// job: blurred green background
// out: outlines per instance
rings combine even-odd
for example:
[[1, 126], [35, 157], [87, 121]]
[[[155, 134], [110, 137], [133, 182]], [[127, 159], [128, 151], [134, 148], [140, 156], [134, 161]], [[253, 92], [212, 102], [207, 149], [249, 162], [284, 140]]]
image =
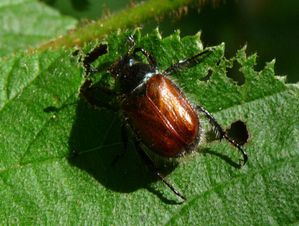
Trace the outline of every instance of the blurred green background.
[[[276, 73], [280, 75], [287, 75], [287, 82], [299, 82], [299, 70], [297, 67], [299, 64], [299, 46], [297, 42], [299, 38], [299, 1], [289, 0], [282, 1], [278, 0], [242, 0], [238, 1], [234, 0], [218, 1], [202, 1], [201, 7], [190, 7], [187, 13], [178, 17], [173, 14], [158, 20], [152, 20], [142, 25], [147, 32], [158, 26], [164, 37], [177, 29], [181, 30], [181, 35], [190, 35], [202, 30], [202, 39], [205, 45], [215, 45], [225, 41], [226, 45], [226, 56], [230, 57], [240, 48], [247, 44], [248, 53], [258, 53], [258, 62], [257, 69], [261, 69], [265, 64], [265, 62], [270, 61], [274, 58], [276, 59]], [[114, 0], [42, 0], [47, 4], [57, 9], [63, 14], [71, 16], [80, 20], [89, 19], [97, 19], [101, 17], [120, 10], [124, 10], [132, 4], [137, 3], [142, 1]]]

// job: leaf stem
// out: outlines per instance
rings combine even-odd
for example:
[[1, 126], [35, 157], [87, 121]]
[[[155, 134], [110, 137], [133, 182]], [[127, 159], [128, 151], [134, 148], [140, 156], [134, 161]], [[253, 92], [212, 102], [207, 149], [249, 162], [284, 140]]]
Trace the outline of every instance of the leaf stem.
[[72, 47], [73, 46], [81, 46], [84, 42], [95, 39], [100, 38], [107, 34], [120, 28], [126, 28], [131, 27], [135, 25], [149, 20], [149, 19], [161, 17], [167, 13], [177, 10], [182, 9], [192, 2], [199, 2], [192, 0], [150, 0], [145, 2], [138, 4], [132, 7], [118, 12], [108, 17], [100, 19], [94, 23], [91, 23], [85, 26], [72, 31], [67, 34], [67, 35], [59, 37], [38, 47], [39, 50], [44, 50], [50, 48], [58, 48], [64, 46]]

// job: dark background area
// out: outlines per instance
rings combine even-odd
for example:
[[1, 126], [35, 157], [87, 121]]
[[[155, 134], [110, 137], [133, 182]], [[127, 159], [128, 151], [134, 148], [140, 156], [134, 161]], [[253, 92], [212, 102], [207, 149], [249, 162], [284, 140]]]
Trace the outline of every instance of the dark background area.
[[[158, 26], [164, 36], [170, 34], [175, 30], [180, 29], [182, 35], [192, 35], [199, 31], [202, 31], [202, 40], [206, 46], [219, 44], [225, 41], [226, 47], [226, 56], [230, 57], [235, 54], [236, 50], [242, 48], [245, 44], [249, 53], [258, 53], [258, 62], [257, 69], [261, 69], [267, 62], [276, 59], [276, 74], [281, 75], [287, 75], [287, 82], [299, 82], [299, 76], [298, 71], [299, 59], [298, 54], [299, 50], [299, 46], [297, 42], [299, 38], [299, 1], [289, 0], [282, 1], [278, 0], [228, 0], [226, 1], [206, 1], [200, 8], [190, 7], [187, 14], [183, 15], [179, 18], [175, 16], [166, 16], [158, 21], [154, 20], [150, 21], [143, 25], [145, 31], [149, 31]], [[126, 9], [133, 1], [105, 0], [44, 0], [42, 1], [53, 7], [59, 9], [61, 13], [74, 17], [80, 20], [87, 19], [97, 19], [104, 15]]]

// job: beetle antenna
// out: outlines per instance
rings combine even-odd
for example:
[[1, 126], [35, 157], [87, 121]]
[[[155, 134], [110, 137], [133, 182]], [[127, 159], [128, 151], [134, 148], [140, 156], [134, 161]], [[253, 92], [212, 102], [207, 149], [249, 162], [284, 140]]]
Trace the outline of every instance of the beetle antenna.
[[241, 167], [245, 165], [248, 159], [248, 155], [241, 145], [234, 140], [230, 138], [224, 130], [212, 115], [205, 109], [201, 106], [197, 106], [196, 109], [205, 114], [209, 121], [216, 131], [217, 134], [219, 134], [220, 138], [224, 138], [225, 139], [235, 147], [239, 150], [238, 151], [242, 154], [243, 159], [241, 161], [240, 159], [239, 167]]

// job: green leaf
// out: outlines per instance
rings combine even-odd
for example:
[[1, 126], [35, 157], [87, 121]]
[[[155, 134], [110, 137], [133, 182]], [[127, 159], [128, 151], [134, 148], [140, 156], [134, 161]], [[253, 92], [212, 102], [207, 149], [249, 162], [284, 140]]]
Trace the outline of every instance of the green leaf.
[[76, 23], [76, 20], [59, 14], [59, 13], [35, 0], [2, 0], [0, 3], [0, 56], [6, 55], [12, 52], [35, 46], [52, 38], [66, 33], [67, 30], [73, 29]]
[[[170, 182], [187, 197], [187, 201], [181, 205], [173, 203], [180, 200], [161, 182], [153, 180], [143, 163], [139, 159], [130, 141], [128, 151], [115, 165], [111, 164], [115, 158], [123, 150], [120, 129], [121, 120], [118, 114], [105, 109], [94, 110], [83, 100], [78, 97], [83, 71], [72, 51], [67, 49], [16, 55], [8, 59], [1, 59], [0, 74], [0, 198], [0, 221], [6, 224], [52, 224], [143, 225], [194, 225], [220, 224], [249, 225], [290, 224], [298, 222], [299, 212], [299, 173], [299, 118], [297, 113], [299, 105], [299, 90], [297, 84], [289, 85], [275, 77], [274, 62], [267, 63], [264, 69], [259, 72], [255, 70], [256, 56], [246, 56], [245, 48], [241, 49], [233, 59], [224, 58], [224, 45], [215, 46], [212, 54], [194, 67], [174, 75], [174, 79], [186, 93], [192, 103], [202, 105], [210, 111], [224, 128], [229, 128], [234, 121], [241, 120], [245, 123], [250, 136], [245, 148], [249, 154], [249, 163], [241, 169], [236, 169], [230, 162], [238, 160], [239, 156], [234, 147], [223, 141], [215, 141], [201, 144], [200, 148], [192, 154], [183, 158], [178, 166], [167, 177]], [[163, 39], [157, 31], [147, 35], [142, 35], [137, 31], [135, 36], [138, 44], [156, 55], [161, 71], [173, 63], [191, 56], [204, 49], [198, 35], [181, 38], [177, 32]], [[112, 63], [127, 51], [126, 40], [131, 31], [110, 34], [105, 41], [109, 46], [109, 52], [94, 64], [103, 68], [103, 72], [95, 75], [100, 77], [105, 74], [105, 67]], [[245, 78], [245, 83], [241, 86], [226, 76], [227, 70], [237, 62], [241, 65], [240, 69]], [[76, 157], [70, 158], [70, 154], [73, 150], [84, 151], [92, 148], [97, 150], [90, 151]], [[96, 45], [96, 42], [86, 45], [84, 52]], [[202, 117], [206, 132], [210, 128]]]

